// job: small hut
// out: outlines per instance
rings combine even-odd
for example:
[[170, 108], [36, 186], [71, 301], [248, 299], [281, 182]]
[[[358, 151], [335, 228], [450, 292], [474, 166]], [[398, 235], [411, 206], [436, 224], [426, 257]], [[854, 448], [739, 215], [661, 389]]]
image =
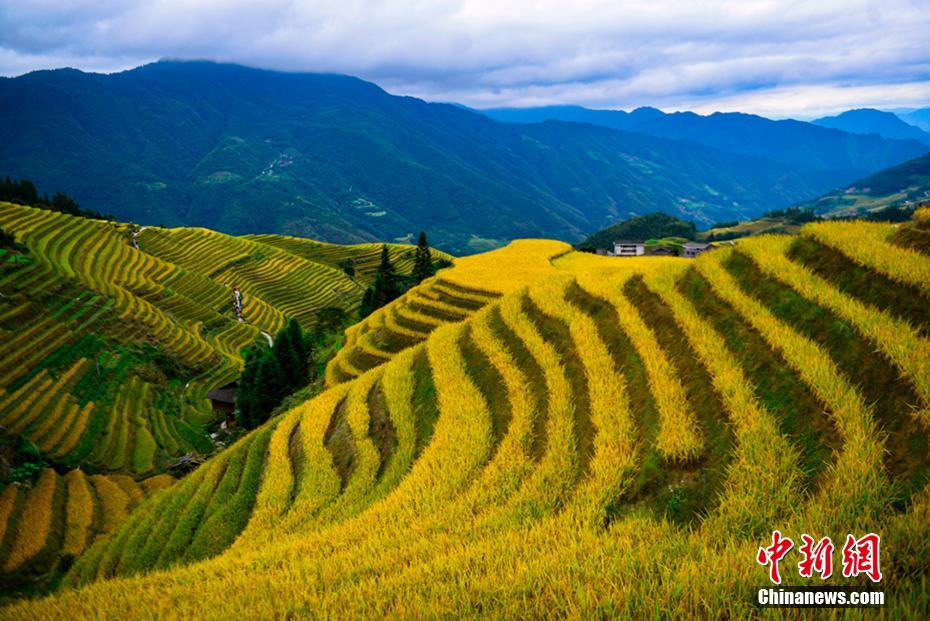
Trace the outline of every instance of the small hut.
[[213, 412], [224, 413], [228, 419], [234, 414], [237, 389], [237, 383], [235, 381], [210, 391], [207, 396], [211, 401]]

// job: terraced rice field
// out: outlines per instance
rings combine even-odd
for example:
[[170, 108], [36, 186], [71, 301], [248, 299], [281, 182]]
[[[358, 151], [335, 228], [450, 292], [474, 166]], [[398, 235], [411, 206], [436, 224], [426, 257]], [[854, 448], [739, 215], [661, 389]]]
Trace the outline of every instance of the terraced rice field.
[[209, 389], [235, 378], [242, 361], [240, 351], [259, 337], [259, 326], [236, 323], [231, 312], [228, 291], [219, 284], [132, 248], [121, 225], [72, 217], [27, 207], [1, 204], [0, 222], [29, 248], [30, 265], [5, 272], [0, 280], [0, 327], [7, 335], [0, 346], [0, 422], [10, 433], [26, 435], [48, 457], [64, 465], [84, 464], [103, 470], [142, 476], [160, 470], [165, 459], [188, 452], [208, 452], [214, 448], [201, 427], [214, 417], [204, 396]]
[[[333, 244], [295, 237], [271, 234], [245, 235], [245, 239], [276, 247], [291, 254], [313, 262], [322, 264], [342, 271], [346, 262], [350, 262], [356, 273], [352, 279], [366, 286], [370, 285], [379, 264], [382, 244], [374, 243], [347, 245]], [[410, 273], [413, 268], [415, 249], [405, 244], [387, 244], [391, 261], [400, 273]], [[431, 252], [434, 260], [441, 259], [451, 261], [454, 257], [432, 248]]]
[[[129, 618], [171, 602], [173, 616], [352, 617], [603, 617], [738, 618], [760, 616], [753, 597], [768, 575], [755, 559], [775, 528], [799, 541], [801, 532], [843, 541], [847, 533], [879, 532], [886, 618], [926, 618], [930, 541], [930, 356], [928, 255], [893, 242], [895, 227], [866, 224], [820, 224], [804, 227], [801, 237], [754, 237], [690, 260], [670, 257], [618, 259], [575, 253], [559, 242], [519, 241], [499, 251], [467, 258], [348, 331], [345, 352], [330, 366], [328, 390], [265, 425], [164, 493], [143, 503], [127, 522], [77, 560], [61, 593], [0, 610], [3, 618]], [[785, 584], [820, 583], [799, 577], [791, 555], [781, 565]], [[829, 584], [863, 584], [863, 578], [841, 578], [836, 571]]]
[[115, 530], [133, 508], [146, 498], [171, 485], [174, 479], [168, 475], [158, 475], [138, 482], [128, 475], [87, 475], [77, 468], [62, 476], [51, 469], [45, 469], [32, 487], [8, 486], [0, 494], [0, 566], [0, 583], [9, 588], [27, 580], [29, 576], [44, 574], [54, 568], [56, 564], [78, 556], [96, 540]]
[[[207, 392], [238, 377], [244, 349], [283, 327], [286, 316], [296, 316], [310, 327], [319, 308], [335, 305], [351, 311], [361, 298], [361, 287], [327, 264], [308, 260], [274, 247], [201, 229], [145, 229], [139, 234], [140, 250], [134, 249], [126, 225], [86, 219], [0, 202], [0, 225], [27, 247], [29, 261], [5, 266], [0, 276], [0, 425], [5, 436], [21, 435], [36, 445], [45, 460], [62, 473], [74, 467], [140, 481], [164, 470], [175, 458], [188, 453], [209, 454], [217, 449], [206, 430], [217, 418], [205, 397]], [[66, 521], [54, 516], [49, 543], [31, 550], [40, 560], [28, 563], [30, 576], [55, 567], [64, 554], [78, 556], [86, 545], [63, 547]], [[108, 526], [94, 526], [93, 535], [113, 530], [127, 511], [96, 511], [94, 519]], [[254, 494], [245, 487], [246, 509], [232, 507], [219, 514], [234, 534], [241, 528], [229, 513], [237, 511], [244, 520]], [[235, 320], [230, 285], [238, 285], [244, 293], [244, 323]], [[217, 545], [205, 534], [185, 555]], [[0, 567], [16, 550], [20, 548], [0, 546]], [[346, 256], [368, 256], [369, 247], [349, 251]], [[397, 256], [408, 254], [412, 247], [394, 246]], [[66, 504], [66, 497], [56, 492], [54, 498]], [[251, 487], [258, 485], [253, 465]]]

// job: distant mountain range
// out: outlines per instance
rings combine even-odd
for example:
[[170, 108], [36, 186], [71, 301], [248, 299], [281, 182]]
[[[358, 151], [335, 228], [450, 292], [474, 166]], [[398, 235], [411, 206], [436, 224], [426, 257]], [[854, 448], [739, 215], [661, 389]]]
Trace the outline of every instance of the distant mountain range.
[[875, 134], [887, 138], [905, 140], [913, 139], [930, 146], [930, 134], [916, 126], [906, 122], [894, 113], [872, 109], [858, 109], [847, 111], [835, 116], [816, 119], [813, 124], [856, 134]]
[[850, 133], [795, 120], [775, 121], [754, 115], [739, 113], [716, 113], [704, 116], [689, 112], [665, 113], [654, 108], [639, 108], [631, 112], [616, 110], [594, 110], [576, 106], [554, 106], [522, 109], [490, 109], [480, 111], [496, 120], [515, 123], [536, 123], [548, 120], [557, 120], [591, 124], [701, 144], [730, 152], [760, 157], [818, 173], [827, 185], [839, 185], [926, 153], [930, 147], [917, 140], [889, 140], [879, 136]]
[[667, 115], [652, 109], [600, 115], [601, 123], [575, 117], [530, 124], [501, 123], [461, 107], [390, 95], [372, 83], [337, 75], [283, 73], [205, 62], [160, 62], [109, 76], [70, 70], [42, 71], [0, 81], [0, 175], [31, 178], [42, 190], [68, 192], [85, 207], [142, 223], [204, 226], [234, 234], [276, 232], [345, 243], [378, 240], [407, 241], [424, 228], [436, 246], [455, 253], [468, 253], [518, 237], [552, 237], [572, 241], [630, 215], [662, 211], [702, 223], [746, 217], [801, 201], [930, 151], [918, 141], [862, 136], [793, 121], [772, 121], [748, 115]]
[[859, 180], [843, 188], [833, 191], [803, 205], [814, 208], [818, 213], [836, 216], [859, 215], [897, 205], [911, 207], [924, 203], [930, 203], [930, 155], [926, 155]]

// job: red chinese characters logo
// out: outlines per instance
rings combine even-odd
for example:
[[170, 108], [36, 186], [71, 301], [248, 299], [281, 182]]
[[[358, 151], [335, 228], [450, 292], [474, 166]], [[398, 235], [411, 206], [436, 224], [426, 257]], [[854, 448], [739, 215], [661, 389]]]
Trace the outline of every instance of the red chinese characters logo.
[[779, 563], [793, 546], [794, 544], [790, 538], [782, 537], [780, 531], [776, 530], [772, 532], [772, 544], [768, 547], [764, 548], [760, 547], [757, 554], [757, 562], [762, 565], [769, 565], [770, 580], [775, 584], [781, 584], [781, 577], [779, 571]]
[[[842, 576], [848, 578], [864, 574], [874, 582], [880, 582], [882, 578], [880, 567], [880, 538], [877, 534], [869, 533], [858, 539], [849, 533], [842, 549]], [[797, 564], [800, 577], [811, 578], [816, 572], [824, 581], [833, 575], [833, 554], [835, 547], [830, 537], [824, 537], [819, 540], [805, 533], [801, 535], [802, 544], [797, 548], [802, 558]], [[768, 566], [770, 580], [775, 584], [781, 584], [781, 576], [779, 564], [794, 546], [794, 542], [776, 529], [772, 534], [771, 545], [759, 548], [756, 559], [760, 565]]]
[[807, 534], [801, 536], [803, 543], [798, 550], [804, 557], [798, 564], [800, 576], [810, 578], [815, 570], [820, 575], [822, 579], [828, 579], [832, 574], [834, 545], [829, 537], [822, 538], [815, 545], [813, 537]]
[[842, 551], [843, 561], [843, 568], [842, 573], [844, 577], [851, 577], [865, 574], [874, 582], [879, 582], [882, 578], [880, 567], [880, 537], [874, 533], [870, 533], [857, 540], [852, 534], [848, 535]]

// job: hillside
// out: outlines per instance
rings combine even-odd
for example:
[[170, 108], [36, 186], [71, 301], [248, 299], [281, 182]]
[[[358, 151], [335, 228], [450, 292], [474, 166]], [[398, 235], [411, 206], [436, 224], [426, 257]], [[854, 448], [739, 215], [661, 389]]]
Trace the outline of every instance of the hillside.
[[672, 237], [679, 237], [687, 239], [694, 239], [696, 232], [696, 228], [693, 222], [684, 221], [662, 213], [652, 213], [619, 222], [594, 233], [578, 244], [576, 248], [585, 250], [596, 249], [613, 250], [614, 242], [618, 240], [635, 240], [642, 241]]
[[[173, 616], [467, 617], [486, 616], [646, 617], [660, 610], [684, 619], [756, 616], [753, 595], [768, 573], [754, 559], [775, 528], [797, 540], [802, 532], [842, 541], [847, 533], [881, 533], [881, 568], [889, 618], [925, 618], [930, 499], [930, 321], [930, 255], [888, 240], [897, 228], [880, 224], [835, 222], [806, 225], [799, 237], [761, 235], [689, 260], [669, 257], [610, 258], [575, 252], [559, 241], [523, 240], [491, 253], [467, 257], [350, 330], [351, 365], [372, 345], [379, 351], [349, 374], [343, 360], [333, 361], [328, 390], [261, 427], [166, 491], [146, 500], [118, 530], [79, 558], [57, 595], [0, 609], [0, 618], [126, 618], [169, 605]], [[789, 555], [782, 567], [786, 585], [802, 582]], [[867, 579], [833, 576], [829, 584], [864, 584]], [[913, 227], [925, 226], [924, 210]]]
[[818, 182], [833, 186], [846, 184], [853, 180], [927, 153], [930, 147], [921, 140], [897, 140], [848, 132], [793, 120], [775, 121], [754, 115], [739, 113], [716, 113], [704, 116], [689, 112], [664, 113], [654, 108], [640, 108], [628, 113], [621, 110], [595, 110], [574, 106], [555, 106], [538, 108], [481, 110], [490, 117], [502, 121], [524, 123], [537, 123], [548, 120], [557, 120], [591, 124], [701, 144], [726, 151], [762, 158], [816, 173]]
[[888, 138], [902, 140], [916, 140], [930, 146], [930, 133], [906, 122], [893, 113], [870, 109], [857, 109], [847, 111], [835, 116], [825, 117], [812, 121], [813, 124], [856, 134], [874, 134]]
[[[279, 331], [286, 317], [296, 317], [308, 330], [315, 325], [317, 310], [334, 306], [353, 313], [374, 276], [380, 245], [340, 246], [266, 235], [260, 240], [231, 237], [208, 230], [145, 228], [138, 234], [136, 250], [128, 226], [0, 202], [0, 228], [15, 237], [17, 248], [0, 248], [0, 425], [3, 437], [21, 436], [34, 444], [45, 463], [59, 472], [31, 491], [7, 486], [0, 508], [0, 584], [18, 584], [55, 566], [63, 554], [78, 554], [97, 534], [111, 531], [144, 494], [133, 481], [148, 481], [185, 454], [208, 455], [218, 449], [209, 435], [223, 417], [211, 409], [206, 393], [240, 376], [243, 349]], [[53, 517], [27, 546], [17, 525], [29, 510]], [[389, 251], [400, 274], [412, 270], [412, 246], [393, 244]], [[244, 323], [235, 320], [230, 285], [242, 290]], [[355, 270], [351, 279], [341, 267], [348, 259]]]
[[[524, 126], [499, 123], [459, 107], [393, 96], [370, 83], [340, 75], [283, 73], [201, 62], [160, 62], [116, 74], [92, 74], [71, 70], [42, 71], [0, 80], [0, 168], [1, 174], [33, 179], [40, 187], [67, 191], [84, 207], [143, 224], [204, 227], [230, 234], [275, 233], [341, 243], [408, 240], [425, 228], [436, 246], [457, 255], [479, 251], [517, 237], [553, 237], [573, 242], [623, 217], [660, 210], [706, 223], [750, 216], [807, 199], [863, 175], [923, 153], [910, 144], [856, 137], [815, 127], [834, 138], [816, 152], [829, 159], [816, 166], [786, 151], [782, 162], [723, 151], [746, 140], [726, 140], [710, 147], [568, 122]], [[775, 150], [797, 143], [797, 138], [787, 133]], [[759, 137], [764, 143], [784, 131]]]
[[835, 216], [861, 215], [881, 210], [895, 205], [912, 207], [930, 201], [930, 154], [904, 163], [856, 181], [850, 185], [826, 194], [800, 206], [815, 209], [818, 213]]

